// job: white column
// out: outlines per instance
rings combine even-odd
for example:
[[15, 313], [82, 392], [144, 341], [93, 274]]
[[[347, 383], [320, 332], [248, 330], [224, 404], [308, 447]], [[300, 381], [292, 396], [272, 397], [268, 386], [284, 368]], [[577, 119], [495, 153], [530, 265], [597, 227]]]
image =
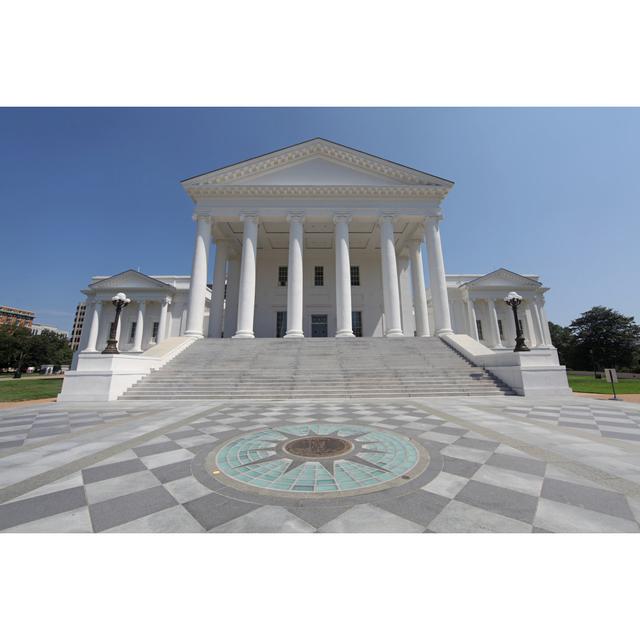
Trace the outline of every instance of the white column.
[[477, 317], [475, 309], [475, 302], [473, 298], [468, 298], [466, 302], [468, 317], [469, 331], [469, 335], [477, 341], [479, 341], [479, 338], [477, 324]]
[[544, 307], [544, 298], [541, 296], [536, 296], [534, 304], [534, 308], [539, 315], [541, 330], [542, 342], [541, 346], [549, 347], [553, 346], [550, 333], [548, 321]]
[[533, 314], [530, 303], [528, 302], [523, 310], [524, 320], [525, 320], [524, 324], [526, 328], [525, 334], [525, 338], [528, 346], [532, 348], [539, 345], [538, 344], [536, 336], [534, 329]]
[[223, 323], [224, 325], [224, 337], [232, 337], [237, 327], [238, 300], [239, 294], [240, 264], [239, 257], [231, 254], [228, 259], [228, 269], [226, 293], [225, 310]]
[[304, 338], [303, 327], [303, 267], [304, 215], [300, 213], [288, 214], [289, 228], [289, 246], [287, 288], [287, 330], [284, 338]]
[[140, 301], [138, 305], [136, 325], [134, 336], [134, 343], [132, 351], [135, 352], [142, 352], [142, 344], [144, 324], [144, 317], [146, 313], [146, 301]]
[[203, 337], [203, 328], [206, 292], [207, 276], [208, 271], [207, 267], [208, 255], [211, 239], [211, 219], [207, 216], [197, 216], [196, 234], [191, 276], [188, 309], [187, 323], [185, 335], [199, 337]]
[[216, 242], [216, 251], [213, 281], [213, 286], [211, 298], [208, 331], [208, 337], [213, 338], [220, 338], [223, 330], [223, 319], [225, 286], [226, 264], [228, 251], [227, 244], [223, 241]]
[[413, 292], [413, 300], [415, 313], [416, 337], [425, 337], [430, 336], [427, 306], [426, 291], [424, 277], [423, 263], [421, 249], [421, 242], [418, 240], [413, 240], [410, 245], [411, 272]]
[[158, 329], [158, 333], [156, 341], [156, 344], [160, 344], [166, 337], [167, 328], [167, 324], [168, 306], [171, 301], [170, 297], [165, 297], [161, 303], [161, 311]]
[[336, 329], [336, 337], [354, 337], [352, 326], [351, 274], [350, 269], [349, 242], [349, 223], [352, 216], [345, 214], [338, 214], [333, 217], [335, 228], [336, 305], [337, 324]]
[[502, 342], [500, 336], [497, 313], [494, 299], [487, 299], [487, 303], [489, 314], [490, 332], [492, 343], [492, 348], [502, 348]]
[[258, 216], [254, 214], [244, 214], [240, 216], [244, 224], [243, 234], [240, 278], [237, 331], [233, 338], [254, 338], [253, 324], [254, 317], [257, 249], [258, 227]]
[[385, 337], [402, 337], [400, 305], [396, 256], [393, 229], [393, 215], [384, 215], [379, 218], [380, 234], [383, 292], [385, 323]]
[[442, 249], [439, 228], [439, 219], [435, 217], [427, 217], [425, 234], [428, 256], [430, 290], [434, 309], [435, 331], [436, 335], [452, 333], [450, 314]]
[[410, 259], [408, 255], [397, 255], [397, 268], [401, 315], [401, 328], [405, 336], [415, 336], [415, 317], [413, 305], [413, 297], [410, 274]]
[[[104, 303], [101, 301], [94, 301], [91, 306], [90, 323], [88, 338], [86, 348], [82, 351], [89, 352], [97, 352], [97, 341], [99, 333], [100, 317]], [[87, 313], [86, 317], [90, 315]]]

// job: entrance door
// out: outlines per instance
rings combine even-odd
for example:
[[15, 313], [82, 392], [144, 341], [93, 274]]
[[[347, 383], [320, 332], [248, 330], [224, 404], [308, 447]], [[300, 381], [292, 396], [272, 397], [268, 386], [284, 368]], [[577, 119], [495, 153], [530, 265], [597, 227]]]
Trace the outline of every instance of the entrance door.
[[328, 314], [315, 314], [311, 316], [311, 337], [328, 337]]

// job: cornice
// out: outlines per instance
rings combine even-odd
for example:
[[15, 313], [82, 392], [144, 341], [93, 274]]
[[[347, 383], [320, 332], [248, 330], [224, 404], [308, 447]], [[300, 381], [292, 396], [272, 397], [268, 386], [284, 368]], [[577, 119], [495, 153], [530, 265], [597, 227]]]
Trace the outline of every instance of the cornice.
[[213, 185], [200, 185], [187, 188], [191, 197], [208, 198], [248, 197], [265, 198], [293, 197], [308, 198], [343, 197], [350, 198], [407, 198], [411, 199], [426, 198], [442, 199], [448, 194], [448, 188], [434, 185], [398, 186], [329, 185], [225, 185], [221, 186]]
[[441, 184], [449, 182], [408, 167], [404, 167], [393, 162], [322, 140], [314, 140], [265, 156], [250, 160], [189, 179], [183, 182], [188, 191], [193, 186], [227, 184], [231, 182], [248, 178], [313, 157], [325, 157], [344, 164], [391, 178], [410, 185]]

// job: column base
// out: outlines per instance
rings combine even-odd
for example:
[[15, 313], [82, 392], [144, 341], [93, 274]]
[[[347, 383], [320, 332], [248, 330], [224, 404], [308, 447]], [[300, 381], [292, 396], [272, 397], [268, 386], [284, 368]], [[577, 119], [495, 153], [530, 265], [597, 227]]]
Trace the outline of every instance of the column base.
[[393, 329], [388, 331], [385, 335], [385, 337], [389, 338], [400, 337], [404, 337], [404, 336], [403, 332], [399, 329]]
[[190, 330], [186, 330], [184, 334], [185, 336], [199, 338], [203, 338], [204, 334], [201, 332]]
[[446, 335], [450, 335], [454, 333], [452, 329], [439, 329], [441, 330], [436, 330], [435, 335], [438, 336]]
[[287, 331], [287, 332], [283, 337], [284, 339], [299, 338], [304, 338], [304, 333], [301, 331], [297, 330], [293, 330], [291, 331]]
[[253, 339], [255, 338], [254, 331], [242, 330], [241, 331], [237, 331], [235, 335], [231, 337], [233, 338], [231, 339]]
[[335, 337], [338, 338], [355, 338], [355, 336], [353, 332], [349, 330], [341, 330], [336, 333]]
[[423, 338], [432, 337], [431, 334], [425, 333], [423, 334], [418, 334], [414, 337]]

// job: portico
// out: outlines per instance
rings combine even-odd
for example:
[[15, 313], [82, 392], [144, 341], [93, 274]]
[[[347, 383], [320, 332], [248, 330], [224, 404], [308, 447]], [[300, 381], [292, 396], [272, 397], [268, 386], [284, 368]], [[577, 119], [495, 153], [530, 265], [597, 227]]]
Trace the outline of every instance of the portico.
[[[187, 335], [238, 338], [272, 337], [298, 338], [325, 335], [340, 338], [363, 336], [443, 335], [452, 332], [439, 227], [442, 203], [453, 183], [322, 139], [317, 139], [184, 181], [183, 186], [196, 205], [194, 216], [196, 224]], [[216, 255], [210, 321], [204, 328], [204, 297], [212, 245]], [[424, 288], [423, 254], [427, 252], [434, 321], [430, 327]], [[416, 312], [403, 311], [403, 304]]]

